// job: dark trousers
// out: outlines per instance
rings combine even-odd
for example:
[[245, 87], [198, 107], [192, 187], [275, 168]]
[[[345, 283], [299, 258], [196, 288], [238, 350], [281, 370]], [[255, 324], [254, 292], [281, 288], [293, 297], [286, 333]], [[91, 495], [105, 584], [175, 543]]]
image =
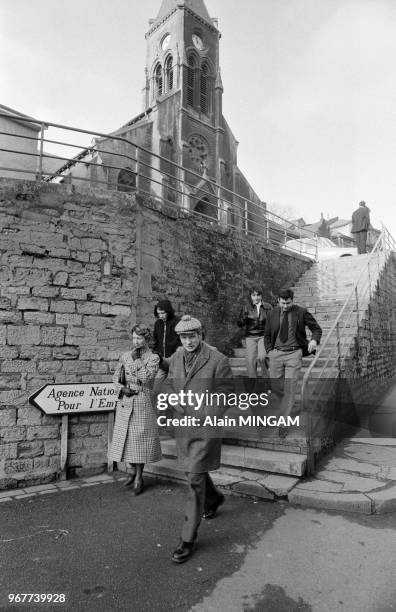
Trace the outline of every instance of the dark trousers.
[[215, 486], [208, 472], [203, 473], [187, 473], [188, 487], [188, 493], [185, 513], [185, 517], [182, 529], [181, 539], [186, 542], [193, 542], [197, 535], [197, 531], [202, 518], [203, 512], [208, 511], [220, 498], [221, 494]]
[[367, 232], [366, 230], [362, 230], [354, 233], [358, 254], [366, 254], [367, 250], [366, 246], [367, 244]]

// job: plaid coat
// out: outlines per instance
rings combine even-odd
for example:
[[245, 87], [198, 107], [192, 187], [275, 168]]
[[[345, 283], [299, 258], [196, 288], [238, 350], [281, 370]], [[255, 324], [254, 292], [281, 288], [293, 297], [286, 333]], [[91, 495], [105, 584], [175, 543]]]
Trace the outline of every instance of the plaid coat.
[[133, 359], [130, 351], [123, 354], [119, 361], [114, 374], [113, 381], [118, 393], [121, 387], [119, 380], [121, 366], [124, 365], [127, 384], [136, 384], [139, 380], [142, 385], [138, 394], [131, 397], [123, 397], [117, 404], [113, 437], [109, 456], [111, 460], [135, 463], [146, 463], [159, 461], [161, 457], [161, 449], [156, 418], [150, 396], [152, 382], [158, 369], [159, 357], [153, 353], [147, 348], [141, 355], [140, 359]]
[[[184, 351], [182, 347], [178, 348], [169, 361], [169, 372], [163, 386], [163, 392], [179, 394], [181, 390], [190, 391], [194, 393], [228, 393], [234, 391], [233, 378], [227, 357], [214, 348], [202, 341], [202, 348], [190, 372], [186, 375], [183, 355]], [[215, 470], [220, 467], [221, 451], [221, 429], [214, 427], [198, 427], [175, 427], [175, 436], [179, 463], [182, 470], [186, 472], [199, 473]], [[174, 418], [180, 417], [182, 413], [189, 416], [199, 417], [203, 421], [206, 416], [221, 416], [226, 410], [227, 406], [215, 408], [204, 404], [198, 412], [191, 406], [178, 406], [174, 408]]]

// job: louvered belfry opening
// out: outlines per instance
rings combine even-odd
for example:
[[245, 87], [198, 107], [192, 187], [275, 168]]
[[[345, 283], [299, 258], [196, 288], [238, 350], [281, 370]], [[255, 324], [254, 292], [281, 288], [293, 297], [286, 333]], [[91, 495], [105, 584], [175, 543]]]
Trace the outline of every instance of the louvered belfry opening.
[[187, 104], [190, 106], [194, 106], [194, 101], [195, 79], [196, 62], [195, 57], [191, 55], [188, 59], [187, 78]]

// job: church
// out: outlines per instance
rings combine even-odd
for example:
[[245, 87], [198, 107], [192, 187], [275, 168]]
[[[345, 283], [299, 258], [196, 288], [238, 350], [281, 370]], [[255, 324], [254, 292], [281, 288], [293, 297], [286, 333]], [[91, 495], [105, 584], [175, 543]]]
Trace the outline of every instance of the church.
[[[203, 0], [162, 0], [157, 18], [149, 20], [149, 28], [146, 34], [146, 62], [142, 95], [142, 112], [106, 138], [96, 138], [93, 147], [82, 152], [58, 171], [58, 176], [66, 174], [73, 183], [80, 179], [116, 190], [145, 193], [228, 226], [256, 229], [255, 222], [261, 222], [265, 206], [251, 187], [238, 166], [237, 159], [238, 143], [222, 113], [223, 88], [219, 57], [220, 34], [217, 19], [211, 18]], [[112, 136], [124, 140], [113, 140]]]

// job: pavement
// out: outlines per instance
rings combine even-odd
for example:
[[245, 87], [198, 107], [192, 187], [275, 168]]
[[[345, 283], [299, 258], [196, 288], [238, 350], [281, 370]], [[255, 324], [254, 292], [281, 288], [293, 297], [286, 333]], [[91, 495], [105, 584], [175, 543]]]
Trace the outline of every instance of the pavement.
[[[297, 476], [255, 471], [254, 466], [264, 452], [260, 450], [240, 447], [231, 451], [223, 444], [223, 460], [227, 461], [227, 453], [243, 453], [242, 461], [251, 469], [224, 467], [212, 474], [214, 482], [226, 494], [262, 500], [288, 502], [292, 504], [311, 508], [363, 514], [384, 514], [396, 511], [396, 385], [395, 383], [377, 408], [354, 435], [338, 444], [318, 465], [315, 475], [309, 478], [302, 478]], [[13, 502], [35, 496], [43, 496], [59, 491], [86, 488], [120, 479], [120, 472], [91, 477], [9, 490], [0, 491], [0, 503]], [[166, 460], [161, 463], [146, 466], [145, 471], [164, 480], [184, 481], [185, 475], [177, 469], [176, 461]], [[174, 440], [166, 440], [162, 442], [165, 453], [167, 446], [174, 446]], [[283, 461], [295, 455], [291, 453], [282, 453]], [[386, 437], [390, 432], [394, 437]]]
[[[225, 493], [273, 501], [280, 500], [311, 508], [363, 514], [383, 514], [396, 511], [396, 384], [393, 384], [374, 411], [362, 421], [360, 429], [355, 431], [352, 437], [346, 438], [319, 462], [314, 476], [301, 478], [304, 468], [304, 455], [290, 452], [269, 453], [270, 459], [266, 460], [266, 451], [256, 448], [223, 446], [222, 453], [223, 467], [212, 474], [215, 482]], [[184, 474], [178, 470], [174, 440], [163, 440], [163, 453], [167, 456], [161, 463], [146, 467], [156, 475], [175, 480], [184, 480]], [[281, 464], [283, 473], [275, 473]]]
[[163, 612], [167, 610], [183, 612], [383, 612], [395, 612], [396, 591], [394, 578], [396, 514], [373, 515], [347, 514], [294, 506], [284, 501], [273, 503], [229, 495], [215, 519], [201, 522], [196, 551], [188, 563], [178, 565], [171, 562], [171, 554], [177, 544], [185, 507], [185, 488], [175, 483], [163, 483], [145, 475], [146, 488], [139, 497], [134, 497], [129, 489], [122, 486], [125, 475], [114, 473], [63, 483], [25, 489], [24, 493], [0, 504], [0, 611], [27, 609], [32, 611], [55, 610], [78, 612]]
[[288, 500], [292, 503], [314, 508], [366, 514], [382, 514], [396, 511], [396, 383], [388, 392], [374, 412], [367, 417], [360, 430], [355, 432], [353, 436], [339, 443], [333, 451], [320, 462], [315, 475], [296, 484], [288, 494]]

